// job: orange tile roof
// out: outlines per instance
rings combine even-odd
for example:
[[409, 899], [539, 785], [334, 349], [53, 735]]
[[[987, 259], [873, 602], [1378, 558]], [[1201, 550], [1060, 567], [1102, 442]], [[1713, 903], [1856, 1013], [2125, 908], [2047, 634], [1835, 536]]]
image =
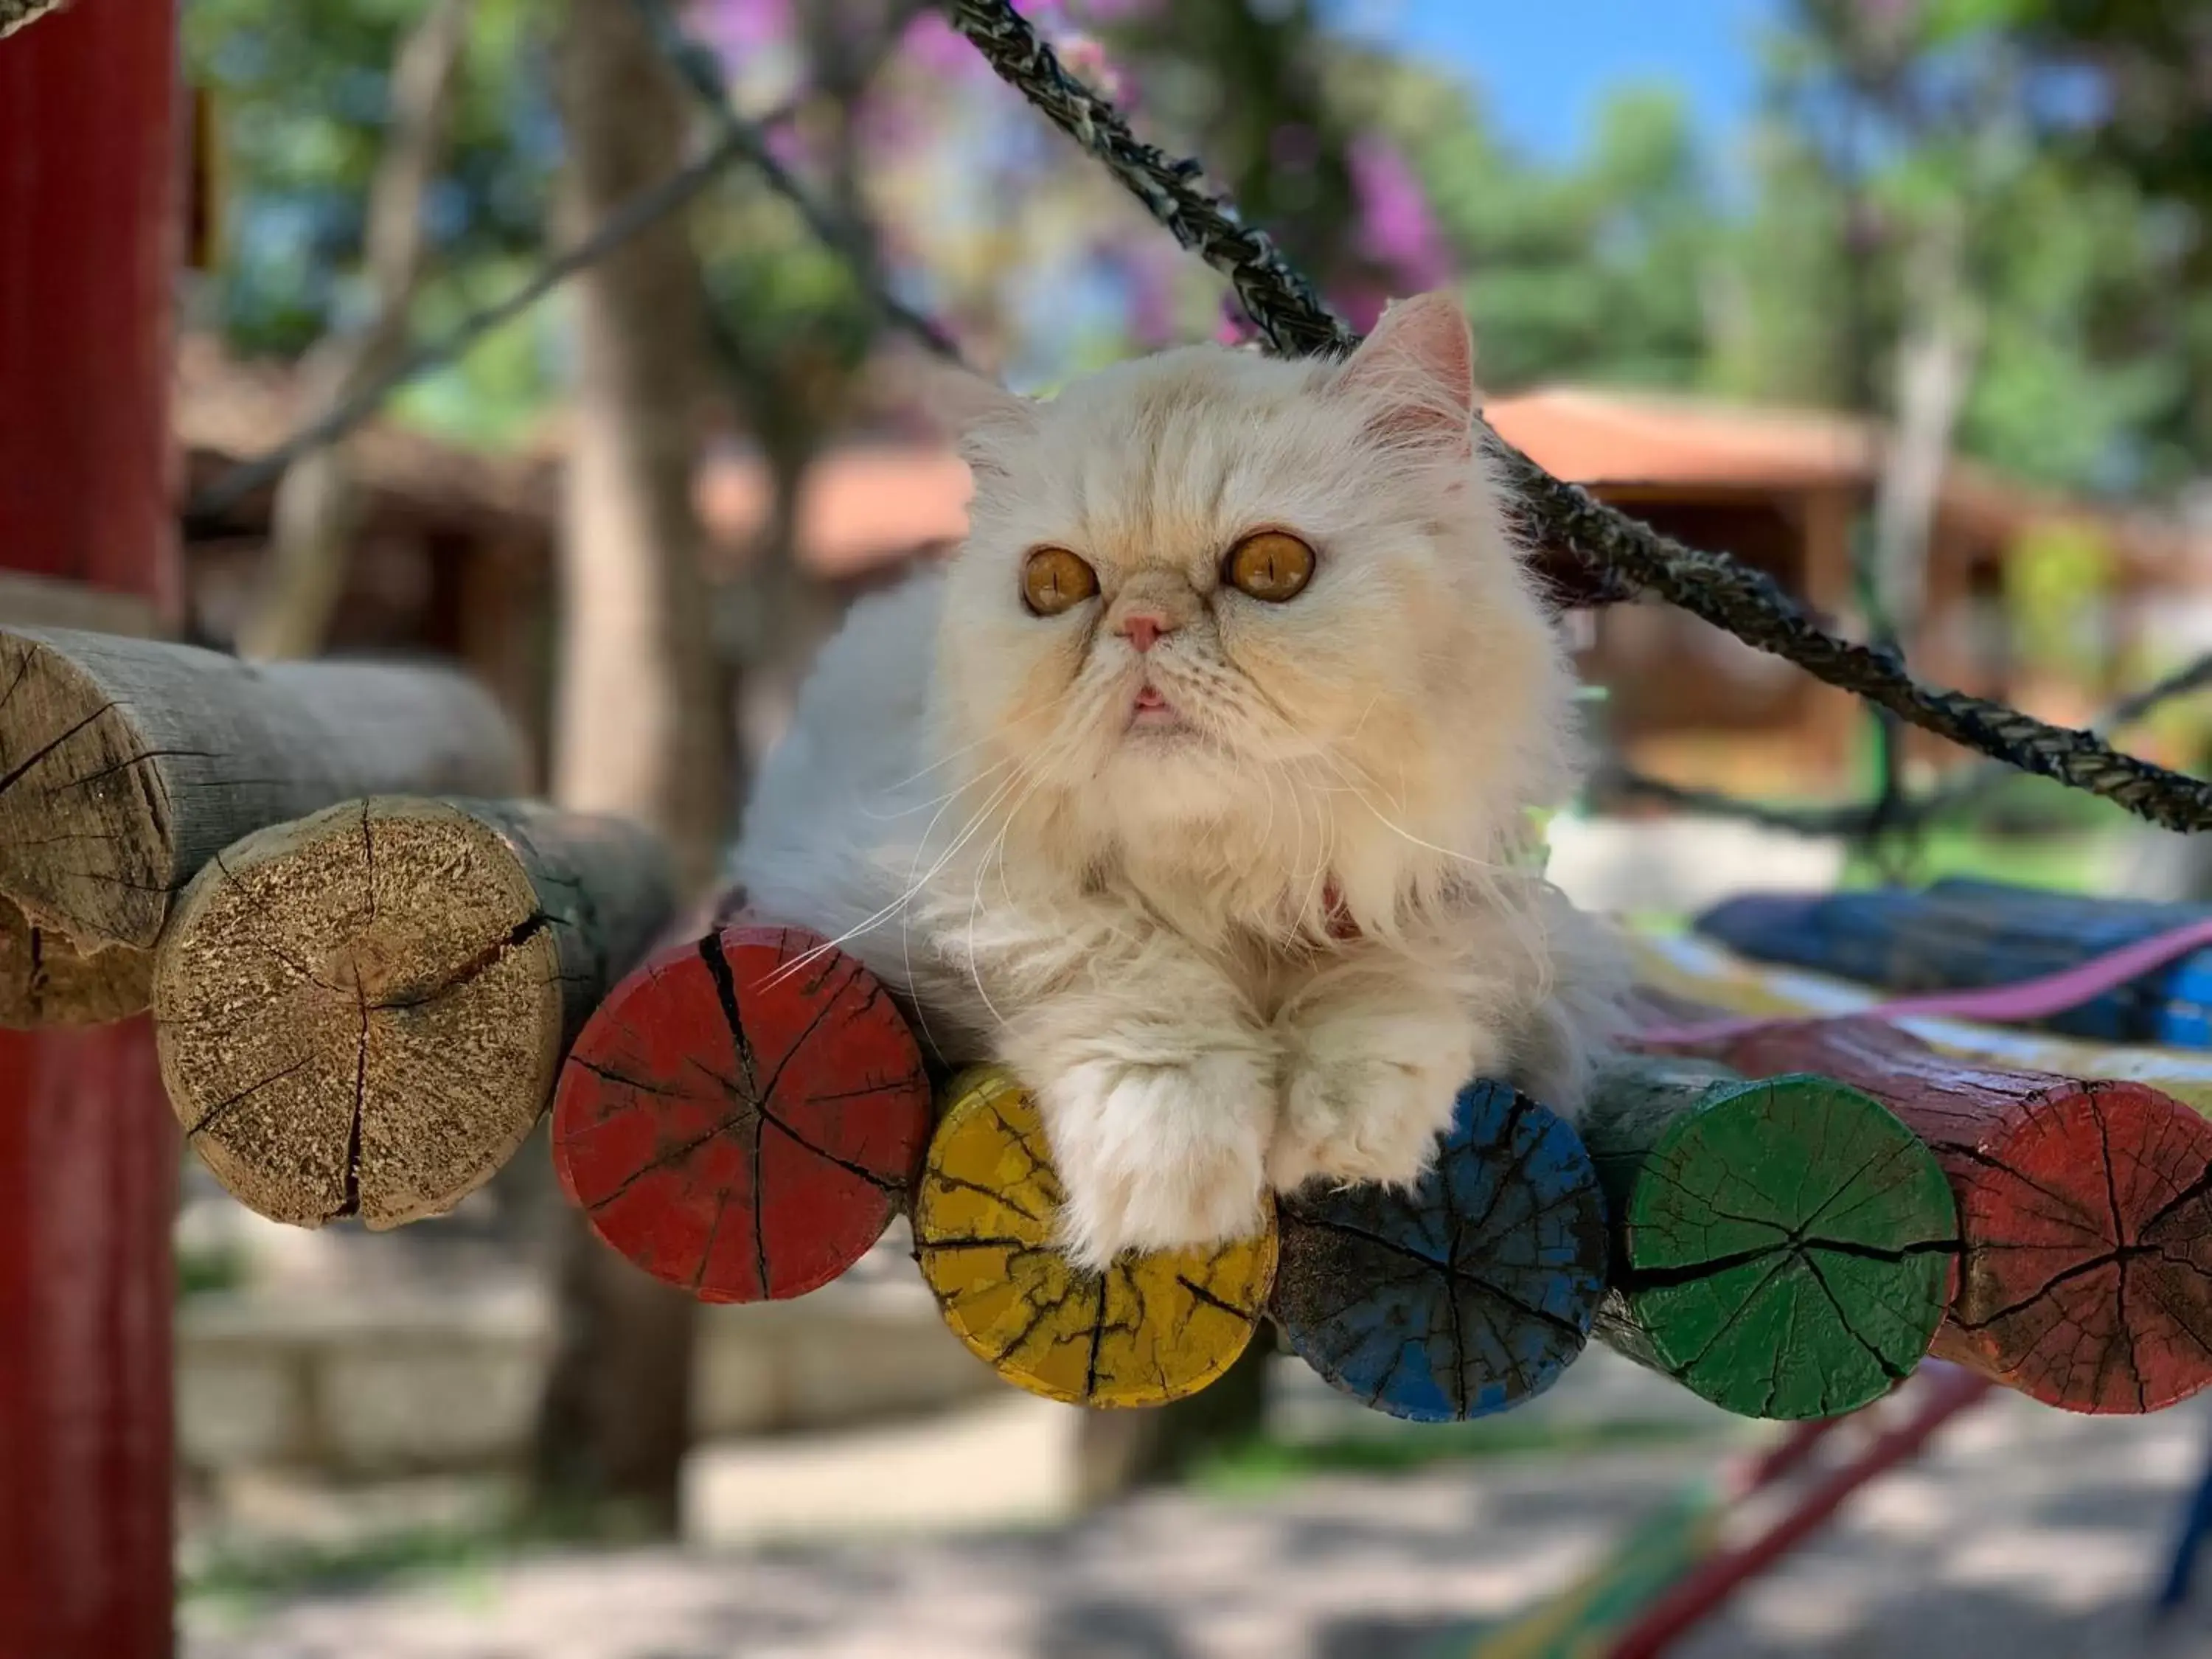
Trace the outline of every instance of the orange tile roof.
[[[1876, 430], [1870, 422], [1828, 411], [1741, 404], [1681, 394], [1560, 386], [1490, 400], [1484, 415], [1501, 434], [1557, 477], [1599, 489], [1623, 492], [1637, 487], [1772, 490], [1843, 489], [1869, 495], [1881, 461]], [[2002, 547], [2031, 525], [2072, 520], [2093, 522], [2138, 573], [2178, 580], [2198, 580], [2203, 549], [2177, 526], [2145, 514], [2097, 507], [2022, 483], [1971, 459], [1954, 459], [1944, 472], [1939, 509], [1948, 521], [1978, 538]]]
[[1484, 416], [1504, 437], [1559, 478], [1583, 484], [1685, 484], [1797, 488], [1865, 482], [1871, 476], [1873, 452], [1868, 432], [1861, 423], [1824, 412], [1764, 408], [1659, 394], [1558, 386], [1488, 400]]
[[[833, 450], [817, 459], [801, 484], [797, 537], [803, 562], [811, 574], [830, 580], [846, 578], [910, 556], [918, 550], [959, 540], [966, 532], [966, 504], [973, 488], [967, 466], [951, 450], [933, 444], [867, 444]], [[710, 455], [701, 469], [696, 497], [711, 540], [727, 563], [741, 565], [769, 517], [773, 485], [765, 464], [757, 456], [725, 450]]]

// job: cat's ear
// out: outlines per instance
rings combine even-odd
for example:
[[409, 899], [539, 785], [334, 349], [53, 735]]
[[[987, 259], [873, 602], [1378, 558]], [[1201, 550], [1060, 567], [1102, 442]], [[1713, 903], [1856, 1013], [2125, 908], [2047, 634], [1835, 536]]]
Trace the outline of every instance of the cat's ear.
[[1038, 405], [961, 364], [915, 352], [902, 356], [889, 371], [892, 391], [944, 438], [953, 444], [973, 467], [988, 468], [1002, 442], [1033, 429]]
[[1370, 408], [1370, 431], [1394, 447], [1444, 450], [1456, 455], [1473, 453], [1472, 423], [1476, 404], [1473, 343], [1468, 322], [1455, 295], [1437, 289], [1388, 307], [1372, 332], [1341, 366], [1333, 386], [1339, 394], [1356, 397]]

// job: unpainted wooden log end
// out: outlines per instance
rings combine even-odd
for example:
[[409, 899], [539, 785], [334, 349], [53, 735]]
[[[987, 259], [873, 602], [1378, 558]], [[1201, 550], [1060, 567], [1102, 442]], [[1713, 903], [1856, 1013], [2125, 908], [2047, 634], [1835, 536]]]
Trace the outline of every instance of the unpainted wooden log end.
[[107, 1024], [143, 1012], [150, 1004], [153, 953], [126, 945], [112, 945], [88, 953], [80, 952], [67, 938], [33, 923], [14, 902], [0, 896], [0, 1029], [25, 1030]]
[[87, 669], [54, 645], [30, 631], [0, 629], [0, 891], [49, 935], [58, 935], [86, 955], [112, 943], [151, 949], [169, 908], [174, 873], [167, 798], [159, 764], [163, 757], [134, 717]]
[[210, 864], [185, 891], [156, 961], [152, 1000], [165, 1083], [190, 1143], [234, 1195], [265, 1217], [307, 1227], [355, 1216], [377, 1228], [444, 1212], [489, 1177], [524, 1141], [550, 1094], [564, 1038], [560, 952], [527, 869], [500, 832], [449, 803], [378, 797], [343, 805], [251, 835]]
[[65, 0], [0, 0], [0, 40], [3, 40], [42, 17], [63, 9]]

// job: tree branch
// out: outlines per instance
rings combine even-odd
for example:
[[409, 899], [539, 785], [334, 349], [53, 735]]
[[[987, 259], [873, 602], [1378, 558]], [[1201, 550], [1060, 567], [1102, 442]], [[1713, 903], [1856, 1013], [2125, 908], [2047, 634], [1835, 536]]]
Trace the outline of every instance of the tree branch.
[[[412, 307], [427, 267], [429, 246], [423, 206], [429, 189], [445, 163], [460, 62], [465, 50], [474, 0], [434, 0], [398, 49], [392, 69], [391, 132], [370, 185], [364, 252], [374, 309], [362, 327], [320, 342], [302, 369], [311, 405], [337, 408], [385, 374], [404, 349]], [[238, 635], [238, 653], [250, 661], [310, 656], [320, 649], [344, 587], [357, 497], [343, 446], [335, 443], [301, 457], [281, 477], [272, 510], [271, 536], [259, 592]]]
[[732, 146], [797, 211], [811, 234], [850, 264], [859, 284], [887, 319], [921, 341], [939, 356], [957, 360], [958, 347], [933, 319], [897, 299], [874, 275], [874, 253], [865, 229], [818, 201], [769, 149], [763, 127], [741, 117], [732, 102], [720, 64], [709, 48], [685, 35], [665, 0], [634, 0], [650, 27], [659, 47], [719, 130], [720, 143]]
[[591, 234], [544, 262], [511, 293], [465, 317], [438, 339], [415, 347], [362, 386], [270, 450], [228, 470], [190, 499], [183, 516], [186, 529], [213, 528], [234, 505], [276, 478], [297, 459], [337, 441], [374, 414], [397, 388], [459, 359], [487, 336], [529, 311], [546, 295], [671, 214], [686, 208], [720, 174], [747, 156], [743, 145], [792, 118], [798, 106], [794, 99], [759, 118], [744, 135], [725, 134], [696, 160], [630, 198], [601, 221]]

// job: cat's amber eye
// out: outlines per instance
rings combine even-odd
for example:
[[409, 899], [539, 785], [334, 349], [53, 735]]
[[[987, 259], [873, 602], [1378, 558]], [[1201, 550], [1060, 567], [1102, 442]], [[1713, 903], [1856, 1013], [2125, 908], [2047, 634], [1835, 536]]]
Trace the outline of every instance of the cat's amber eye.
[[1046, 546], [1031, 550], [1024, 562], [1022, 578], [1023, 596], [1030, 611], [1042, 617], [1061, 614], [1099, 592], [1098, 579], [1093, 568], [1079, 556], [1065, 548]]
[[1310, 582], [1316, 565], [1313, 550], [1301, 538], [1283, 531], [1260, 532], [1239, 542], [1231, 551], [1224, 564], [1224, 579], [1231, 586], [1253, 598], [1272, 603], [1283, 603], [1297, 596]]

